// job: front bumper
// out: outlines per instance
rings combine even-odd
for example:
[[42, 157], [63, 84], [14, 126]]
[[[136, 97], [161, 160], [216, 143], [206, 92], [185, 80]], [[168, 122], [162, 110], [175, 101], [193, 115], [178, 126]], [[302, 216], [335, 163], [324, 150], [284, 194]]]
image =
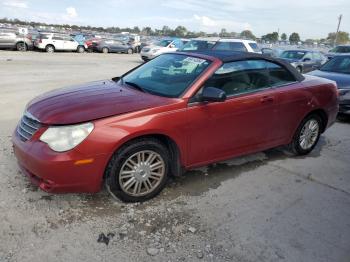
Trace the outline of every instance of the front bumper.
[[346, 114], [350, 114], [350, 100], [343, 100], [339, 102], [339, 113]]
[[[103, 175], [107, 159], [107, 155], [86, 155], [74, 149], [63, 153], [57, 153], [53, 151], [44, 143], [38, 140], [42, 132], [39, 130], [31, 139], [25, 142], [21, 141], [16, 131], [13, 133], [12, 140], [14, 153], [18, 161], [18, 163], [24, 174], [28, 176], [33, 184], [37, 185], [43, 190], [47, 192], [57, 193], [82, 192], [91, 193], [98, 192], [101, 187]], [[83, 159], [93, 159], [93, 162], [85, 164], [77, 164], [77, 161]]]
[[142, 59], [145, 60], [150, 60], [154, 58], [160, 54], [149, 52], [142, 52], [142, 50], [140, 54]]

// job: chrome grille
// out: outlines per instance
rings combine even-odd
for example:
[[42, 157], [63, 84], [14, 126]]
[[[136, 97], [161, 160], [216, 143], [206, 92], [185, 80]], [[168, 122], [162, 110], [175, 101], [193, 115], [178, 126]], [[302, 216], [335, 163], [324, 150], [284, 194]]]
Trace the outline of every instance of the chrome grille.
[[22, 118], [20, 122], [17, 127], [17, 133], [22, 141], [24, 141], [24, 142], [30, 139], [34, 134], [41, 126], [40, 122], [33, 117], [28, 114], [25, 114]]

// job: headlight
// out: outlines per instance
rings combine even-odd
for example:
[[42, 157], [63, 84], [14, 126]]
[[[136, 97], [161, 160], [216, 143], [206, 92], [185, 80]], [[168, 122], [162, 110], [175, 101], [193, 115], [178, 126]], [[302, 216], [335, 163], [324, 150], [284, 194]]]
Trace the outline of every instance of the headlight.
[[292, 62], [291, 64], [294, 68], [295, 67], [298, 65], [296, 62]]
[[82, 142], [92, 131], [94, 127], [93, 123], [86, 123], [82, 124], [65, 126], [54, 126], [50, 127], [41, 135], [40, 140], [43, 142], [47, 143], [49, 147], [53, 150], [57, 152], [62, 152], [67, 151], [72, 149]]
[[339, 95], [340, 99], [350, 99], [350, 89], [339, 89]]
[[161, 49], [153, 49], [152, 52], [155, 53], [159, 51]]

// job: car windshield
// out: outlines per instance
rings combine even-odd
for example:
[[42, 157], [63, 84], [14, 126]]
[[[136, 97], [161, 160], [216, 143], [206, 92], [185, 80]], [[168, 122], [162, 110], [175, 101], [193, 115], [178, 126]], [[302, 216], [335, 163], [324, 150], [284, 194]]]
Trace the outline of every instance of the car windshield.
[[155, 43], [156, 46], [166, 47], [173, 41], [171, 40], [162, 40]]
[[196, 40], [192, 40], [185, 44], [181, 50], [182, 51], [195, 51], [210, 50], [214, 46], [216, 42], [214, 41]]
[[249, 45], [255, 52], [259, 52], [260, 50], [257, 44], [255, 43], [249, 43]]
[[299, 60], [303, 58], [306, 53], [307, 52], [301, 51], [284, 51], [281, 55], [280, 57], [282, 58], [289, 59], [295, 59]]
[[336, 56], [325, 64], [320, 68], [321, 71], [334, 72], [339, 73], [350, 74], [350, 56], [343, 56], [345, 57], [340, 56]]
[[120, 80], [123, 83], [148, 93], [166, 97], [179, 97], [203, 71], [207, 68], [210, 63], [208, 60], [181, 54], [163, 54], [148, 62], [126, 75]]

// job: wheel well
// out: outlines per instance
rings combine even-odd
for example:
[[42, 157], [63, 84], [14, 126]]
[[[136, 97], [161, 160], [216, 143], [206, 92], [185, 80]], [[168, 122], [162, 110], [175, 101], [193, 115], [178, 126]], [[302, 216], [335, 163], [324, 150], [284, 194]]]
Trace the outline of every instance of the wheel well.
[[315, 114], [319, 116], [322, 120], [322, 127], [321, 132], [323, 133], [325, 130], [327, 126], [328, 122], [328, 116], [326, 112], [322, 109], [318, 109], [313, 111], [312, 111], [306, 116], [312, 115], [310, 114]]
[[48, 44], [44, 47], [47, 48], [48, 46], [52, 46], [54, 48], [56, 47], [52, 44]]
[[140, 140], [155, 139], [159, 141], [161, 143], [168, 149], [170, 158], [169, 165], [170, 163], [170, 174], [175, 176], [179, 176], [182, 174], [183, 170], [181, 163], [180, 152], [178, 146], [174, 140], [168, 136], [161, 134], [151, 134], [149, 135], [145, 135], [133, 138], [133, 139], [127, 141], [120, 146], [116, 151], [117, 153], [120, 148], [121, 148], [127, 144], [133, 143], [135, 141]]
[[16, 46], [19, 44], [25, 44], [26, 47], [28, 47], [27, 43], [24, 41], [18, 41], [17, 43], [16, 41]]

